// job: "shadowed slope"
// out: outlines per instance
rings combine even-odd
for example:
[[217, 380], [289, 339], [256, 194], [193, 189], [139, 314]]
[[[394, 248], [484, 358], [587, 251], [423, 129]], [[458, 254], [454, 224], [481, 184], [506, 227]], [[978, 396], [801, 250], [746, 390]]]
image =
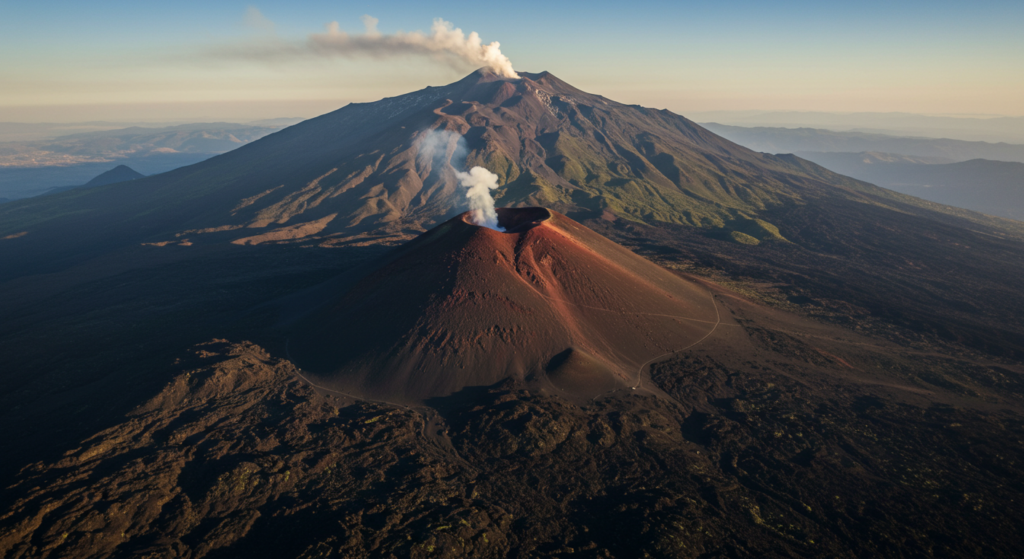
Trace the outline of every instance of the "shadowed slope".
[[465, 386], [488, 385], [508, 377], [522, 379], [533, 373], [549, 372], [557, 388], [582, 396], [635, 383], [638, 367], [653, 357], [689, 345], [705, 336], [717, 322], [713, 301], [703, 289], [664, 270], [560, 214], [541, 208], [499, 209], [499, 220], [508, 232], [499, 232], [469, 224], [464, 213], [407, 244], [386, 264], [300, 325], [290, 338], [291, 355], [317, 375], [319, 384], [384, 399], [414, 401], [451, 393]]
[[144, 175], [125, 165], [119, 165], [114, 168], [99, 175], [89, 181], [83, 186], [88, 187], [110, 184], [135, 180], [146, 177]]

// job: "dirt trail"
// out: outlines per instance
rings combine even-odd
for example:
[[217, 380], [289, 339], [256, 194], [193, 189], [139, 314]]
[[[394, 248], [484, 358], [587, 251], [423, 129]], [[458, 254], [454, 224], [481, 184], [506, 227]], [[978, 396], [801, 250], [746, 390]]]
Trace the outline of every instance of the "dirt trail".
[[[658, 397], [667, 399], [679, 405], [679, 403], [673, 398], [659, 389], [655, 388], [643, 388], [642, 383], [644, 375], [651, 365], [692, 348], [703, 342], [713, 334], [721, 324], [721, 316], [714, 294], [708, 289], [708, 294], [711, 299], [716, 315], [716, 323], [706, 322], [713, 325], [711, 329], [702, 337], [686, 346], [654, 357], [644, 363], [639, 367], [635, 384], [629, 388], [634, 391], [638, 389], [644, 390]], [[615, 389], [594, 397], [592, 401], [615, 393], [624, 389]], [[670, 316], [668, 315], [655, 315], [658, 316]]]

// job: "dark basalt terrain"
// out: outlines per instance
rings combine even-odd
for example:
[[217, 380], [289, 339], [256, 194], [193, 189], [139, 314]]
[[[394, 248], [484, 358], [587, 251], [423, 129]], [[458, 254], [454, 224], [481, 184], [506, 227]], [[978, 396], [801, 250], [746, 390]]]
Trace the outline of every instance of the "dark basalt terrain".
[[[581, 92], [547, 74], [527, 74], [521, 82], [476, 75], [444, 88], [340, 110], [196, 166], [168, 174], [7, 204], [0, 211], [0, 496], [0, 557], [866, 557], [1016, 557], [1023, 543], [1016, 526], [1024, 500], [1024, 293], [1024, 230], [1017, 224], [913, 199], [830, 173], [796, 157], [750, 153], [671, 113], [622, 105]], [[421, 158], [418, 133], [435, 126], [464, 133], [467, 162], [499, 173], [507, 234], [481, 229], [454, 218], [462, 208], [449, 196], [460, 142], [450, 136], [443, 156]], [[531, 365], [509, 370], [507, 350], [537, 327], [546, 335], [528, 345]], [[344, 162], [367, 172], [335, 183], [313, 180]], [[436, 380], [461, 370], [447, 386], [411, 386], [414, 368]], [[672, 317], [710, 318], [695, 334], [671, 323]], [[380, 368], [352, 377], [348, 364], [368, 359]], [[521, 323], [522, 332], [484, 329], [504, 321]], [[594, 391], [594, 370], [618, 380]], [[693, 316], [672, 307], [700, 304]], [[624, 314], [598, 321], [610, 308]]]
[[765, 310], [718, 288], [715, 295], [730, 319], [710, 342], [652, 367], [644, 382], [664, 393], [624, 391], [578, 406], [553, 393], [527, 389], [513, 380], [463, 391], [416, 408], [355, 401], [309, 387], [292, 365], [253, 345], [216, 340], [200, 345], [177, 362], [182, 372], [122, 422], [87, 439], [55, 462], [30, 465], [8, 490], [0, 547], [9, 557], [45, 556], [548, 557], [712, 557], [1013, 556], [1022, 544], [1015, 520], [1020, 514], [1024, 384], [1018, 369], [903, 350], [827, 327], [812, 327], [803, 319]]
[[[587, 557], [709, 557], [1012, 556], [1021, 543], [1014, 520], [1020, 513], [1024, 425], [1024, 373], [1018, 363], [967, 351], [936, 351], [896, 336], [867, 335], [757, 303], [695, 276], [682, 276], [708, 293], [720, 318], [708, 337], [641, 370], [633, 385], [580, 401], [554, 386], [511, 377], [487, 386], [472, 386], [411, 406], [363, 400], [310, 384], [306, 373], [287, 360], [274, 317], [282, 313], [257, 301], [294, 301], [336, 284], [336, 279], [283, 298], [274, 296], [273, 282], [256, 291], [244, 268], [234, 278], [218, 277], [232, 303], [221, 310], [193, 301], [177, 320], [164, 313], [155, 324], [201, 337], [214, 330], [265, 341], [271, 351], [251, 343], [216, 340], [141, 360], [143, 354], [185, 342], [186, 336], [161, 345], [152, 330], [136, 334], [149, 348], [118, 348], [138, 361], [118, 365], [114, 356], [97, 355], [97, 365], [125, 371], [79, 379], [90, 362], [72, 361], [80, 370], [69, 377], [53, 366], [48, 393], [67, 429], [67, 401], [85, 403], [77, 415], [95, 419], [112, 396], [145, 393], [117, 383], [140, 383], [154, 395], [91, 436], [50, 440], [46, 449], [67, 448], [62, 454], [25, 466], [4, 491], [5, 511], [0, 518], [0, 550], [9, 557], [92, 556], [519, 557], [579, 555]], [[409, 250], [426, 247], [437, 232], [394, 252], [349, 257], [371, 270], [407, 258]], [[292, 286], [317, 283], [299, 258], [291, 271], [279, 270]], [[115, 317], [135, 317], [130, 329], [144, 328], [146, 311], [117, 310]], [[33, 391], [22, 389], [11, 402], [31, 403]], [[166, 295], [146, 294], [141, 300], [175, 299], [173, 287]], [[285, 257], [286, 252], [260, 252], [263, 259]], [[125, 282], [114, 293], [125, 305]], [[3, 425], [18, 430], [9, 411]], [[82, 402], [90, 393], [104, 402]]]

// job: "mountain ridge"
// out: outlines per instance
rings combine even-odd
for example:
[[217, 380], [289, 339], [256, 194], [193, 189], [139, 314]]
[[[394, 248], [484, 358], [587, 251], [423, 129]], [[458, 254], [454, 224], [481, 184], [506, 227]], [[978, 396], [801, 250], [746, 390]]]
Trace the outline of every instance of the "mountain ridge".
[[1024, 221], [1024, 163], [980, 159], [952, 162], [873, 153], [815, 152], [799, 152], [799, 156], [814, 161], [835, 171], [865, 180], [907, 195], [915, 196], [935, 202], [963, 208], [999, 217]]
[[915, 157], [934, 157], [948, 159], [954, 162], [980, 158], [1005, 161], [1024, 162], [1024, 144], [901, 136], [855, 131], [840, 131], [818, 128], [746, 127], [704, 122], [703, 126], [716, 133], [735, 142], [760, 152], [775, 153], [820, 152], [874, 152], [893, 153]]
[[[643, 223], [678, 223], [719, 231], [725, 236], [746, 227], [768, 208], [803, 203], [812, 198], [837, 196], [874, 204], [901, 205], [903, 211], [938, 213], [932, 217], [1006, 227], [990, 218], [922, 202], [836, 174], [795, 157], [760, 154], [725, 140], [683, 117], [667, 111], [624, 105], [577, 89], [546, 72], [509, 79], [479, 71], [445, 87], [433, 87], [371, 103], [353, 104], [295, 125], [210, 160], [124, 185], [113, 185], [4, 204], [0, 212], [0, 237], [19, 235], [16, 243], [0, 243], [0, 253], [37, 266], [52, 267], [55, 262], [72, 262], [89, 253], [142, 244], [303, 242], [329, 245], [362, 235], [399, 243], [466, 209], [454, 173], [463, 166], [482, 165], [499, 176], [498, 203], [505, 206], [543, 205], [577, 218], [605, 216]], [[443, 154], [423, 153], [425, 133], [431, 130], [450, 134]]]

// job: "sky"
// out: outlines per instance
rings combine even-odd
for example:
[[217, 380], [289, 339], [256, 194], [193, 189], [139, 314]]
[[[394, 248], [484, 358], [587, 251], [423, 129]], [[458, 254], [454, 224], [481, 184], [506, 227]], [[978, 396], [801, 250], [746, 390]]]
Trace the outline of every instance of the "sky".
[[924, 114], [1024, 116], [1024, 2], [872, 1], [845, 3], [798, 1], [757, 2], [615, 1], [563, 2], [522, 0], [512, 3], [444, 1], [206, 1], [146, 2], [114, 0], [88, 2], [0, 0], [0, 121], [24, 122], [253, 120], [262, 118], [315, 116], [353, 102], [371, 101], [457, 80], [469, 72], [472, 66], [411, 53], [392, 56], [371, 49], [347, 56], [329, 56], [308, 47], [312, 34], [323, 34], [331, 22], [350, 34], [364, 33], [363, 16], [377, 18], [376, 29], [383, 35], [429, 29], [438, 17], [467, 32], [477, 31], [485, 43], [496, 41], [518, 71], [548, 71], [579, 88], [617, 100], [681, 113], [749, 110], [859, 112], [904, 112]]

